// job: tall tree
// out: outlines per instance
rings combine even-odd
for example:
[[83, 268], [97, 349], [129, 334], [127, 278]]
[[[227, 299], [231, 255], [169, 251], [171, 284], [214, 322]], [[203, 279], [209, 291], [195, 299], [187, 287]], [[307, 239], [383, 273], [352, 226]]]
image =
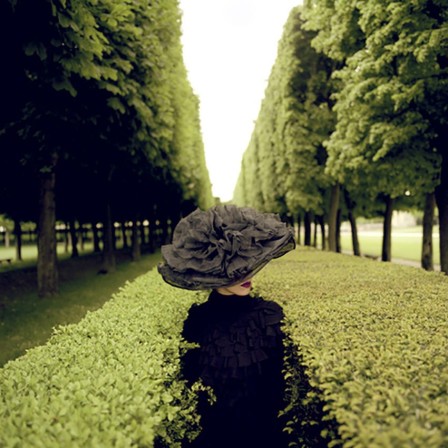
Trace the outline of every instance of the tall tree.
[[[106, 217], [131, 214], [126, 218], [133, 221], [136, 212], [117, 200], [116, 191], [132, 194], [123, 179], [130, 179], [133, 187], [156, 184], [169, 190], [175, 214], [180, 214], [182, 203], [207, 205], [211, 204], [211, 187], [206, 169], [198, 117], [198, 103], [189, 86], [183, 64], [180, 40], [180, 14], [176, 0], [123, 2], [116, 0], [74, 0], [70, 3], [55, 1], [6, 0], [1, 7], [0, 28], [8, 49], [5, 53], [11, 71], [2, 75], [2, 85], [9, 85], [14, 95], [0, 115], [0, 145], [7, 141], [22, 140], [15, 155], [17, 174], [22, 172], [21, 165], [29, 167], [41, 180], [40, 241], [46, 241], [39, 252], [39, 295], [44, 296], [57, 292], [56, 252], [43, 250], [55, 247], [54, 223], [58, 212], [54, 199], [56, 187], [61, 196], [71, 200], [75, 208], [61, 207], [64, 217], [96, 222], [99, 218], [98, 210], [102, 208]], [[82, 193], [92, 189], [83, 199], [88, 206], [83, 208], [69, 191], [73, 184], [63, 181], [60, 189], [57, 182], [61, 174], [78, 182], [80, 173], [86, 174], [80, 181], [86, 186], [76, 189]], [[182, 128], [181, 138], [189, 136], [190, 142], [185, 150], [175, 135]], [[105, 257], [113, 267], [112, 244], [105, 244]], [[150, 206], [140, 204], [139, 213], [149, 213]], [[166, 198], [157, 199], [151, 192], [152, 206]], [[184, 174], [182, 161], [191, 160]], [[111, 227], [110, 219], [105, 218], [104, 228]], [[18, 192], [8, 189], [16, 199]]]
[[[332, 61], [327, 57], [316, 52], [310, 45], [315, 33], [304, 30], [301, 8], [293, 8], [285, 26], [283, 36], [279, 43], [277, 57], [271, 72], [265, 94], [255, 126], [251, 141], [243, 158], [242, 168], [235, 192], [235, 200], [239, 202], [241, 196], [248, 204], [261, 206], [265, 209], [292, 216], [296, 216], [304, 210], [307, 215], [306, 223], [314, 213], [322, 217], [325, 213], [325, 190], [331, 186], [331, 180], [324, 172], [326, 154], [323, 143], [333, 129], [334, 123], [331, 100], [332, 83], [330, 79], [333, 69]], [[310, 244], [311, 238], [305, 240]]]
[[[440, 139], [446, 135], [447, 56], [446, 21], [446, 1], [417, 1], [413, 2], [375, 1], [362, 3], [348, 0], [336, 3], [316, 0], [309, 2], [308, 14], [310, 26], [321, 30], [317, 42], [325, 52], [345, 59], [345, 67], [338, 73], [342, 83], [335, 108], [338, 119], [335, 133], [331, 137], [328, 146], [330, 156], [328, 164], [330, 173], [346, 178], [353, 176], [353, 172], [359, 170], [365, 176], [371, 178], [370, 187], [386, 198], [398, 198], [407, 191], [430, 192], [436, 190], [441, 220], [441, 258], [442, 270], [447, 271], [448, 252], [447, 235], [443, 221], [446, 189], [444, 183], [448, 175], [444, 173], [444, 161], [446, 157]], [[319, 9], [333, 14], [335, 19], [328, 24], [324, 23], [322, 17], [316, 19]], [[354, 30], [353, 36], [361, 36], [354, 45], [347, 31]], [[390, 235], [384, 235], [386, 242]]]
[[316, 52], [310, 45], [316, 33], [304, 30], [301, 8], [294, 8], [285, 26], [284, 35], [279, 45], [278, 63], [281, 68], [281, 78], [284, 85], [283, 113], [280, 117], [283, 132], [281, 137], [285, 148], [285, 156], [289, 168], [285, 173], [286, 201], [289, 209], [295, 213], [300, 209], [319, 215], [325, 215], [324, 191], [331, 186], [332, 181], [324, 172], [326, 153], [322, 143], [334, 129], [334, 119], [330, 97], [332, 92], [332, 83], [330, 79], [333, 69], [332, 61], [327, 57]]

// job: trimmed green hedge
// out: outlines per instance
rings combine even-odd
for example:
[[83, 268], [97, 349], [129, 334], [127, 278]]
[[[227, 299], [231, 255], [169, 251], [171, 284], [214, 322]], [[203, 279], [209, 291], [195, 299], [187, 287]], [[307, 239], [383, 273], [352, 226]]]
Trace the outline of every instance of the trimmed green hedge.
[[[272, 262], [256, 278], [256, 292], [283, 305], [286, 317], [288, 398], [290, 403], [286, 410], [289, 430], [294, 441], [291, 446], [397, 447], [441, 448], [448, 446], [448, 278], [441, 274], [347, 256], [301, 249]], [[9, 363], [0, 371], [0, 447], [132, 447], [179, 447], [182, 438], [194, 436], [198, 428], [194, 397], [179, 377], [179, 354], [183, 349], [180, 333], [189, 308], [195, 302], [205, 300], [206, 294], [178, 290], [165, 284], [154, 270], [129, 284], [100, 310], [89, 314], [78, 324], [59, 328], [48, 344], [31, 350], [23, 357]]]
[[322, 426], [331, 440], [329, 446], [377, 448], [403, 447], [440, 448], [448, 446], [448, 277], [439, 273], [429, 273], [420, 269], [381, 263], [349, 256], [311, 251], [298, 251], [270, 264], [257, 280], [257, 289], [266, 298], [275, 298], [284, 307], [287, 318], [285, 330], [298, 350], [310, 384], [306, 397], [298, 391], [292, 392], [295, 402], [291, 406], [296, 412], [293, 416], [298, 424], [309, 424], [298, 412], [322, 403], [324, 413]]
[[0, 447], [128, 447], [133, 446], [152, 447], [157, 440], [159, 446], [176, 447], [186, 434], [193, 435], [196, 423], [194, 398], [182, 381], [178, 381], [180, 332], [189, 308], [194, 301], [201, 300], [201, 294], [174, 289], [164, 284], [157, 272], [153, 270], [126, 286], [100, 310], [89, 314], [78, 324], [59, 328], [48, 344], [31, 350], [23, 357], [9, 363], [0, 371]]

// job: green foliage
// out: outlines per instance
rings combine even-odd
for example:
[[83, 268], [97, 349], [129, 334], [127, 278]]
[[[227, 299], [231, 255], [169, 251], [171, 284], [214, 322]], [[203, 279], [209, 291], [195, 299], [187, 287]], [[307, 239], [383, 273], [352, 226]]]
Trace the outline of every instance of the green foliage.
[[293, 8], [285, 26], [283, 36], [279, 43], [277, 58], [272, 70], [251, 141], [244, 156], [241, 174], [235, 192], [234, 202], [284, 214], [290, 213], [295, 214], [301, 210], [312, 211], [319, 214], [324, 214], [324, 191], [331, 184], [331, 180], [324, 172], [326, 154], [322, 144], [334, 128], [334, 115], [331, 109], [330, 97], [332, 89], [331, 74], [333, 70], [332, 63], [327, 57], [318, 54], [310, 45], [315, 33], [303, 30], [302, 8]]
[[11, 220], [6, 216], [2, 214], [0, 214], [0, 226], [5, 228], [6, 230], [10, 232], [13, 230], [14, 226], [14, 224], [12, 220]]
[[374, 262], [353, 257], [310, 250], [295, 252], [271, 263], [256, 279], [256, 290], [266, 298], [278, 300], [284, 308], [286, 317], [285, 330], [300, 351], [311, 388], [306, 395], [302, 394], [294, 409], [309, 408], [304, 401], [311, 400], [311, 405], [324, 401], [323, 427], [336, 420], [338, 434], [328, 446], [334, 446], [374, 448], [404, 446], [439, 448], [446, 446], [448, 439], [448, 428], [446, 417], [448, 410], [448, 369], [445, 355], [448, 349], [448, 279], [442, 275], [412, 268]]
[[[188, 81], [182, 55], [179, 6], [176, 0], [122, 2], [117, 0], [76, 0], [69, 2], [55, 0], [44, 4], [19, 0], [4, 2], [1, 24], [12, 50], [6, 54], [6, 63], [12, 67], [11, 74], [3, 74], [5, 85], [10, 85], [16, 97], [0, 118], [1, 143], [3, 147], [14, 147], [4, 159], [17, 179], [26, 167], [37, 173], [56, 169], [63, 183], [58, 186], [58, 196], [63, 204], [71, 203], [70, 217], [89, 213], [84, 219], [98, 220], [97, 211], [105, 200], [104, 191], [119, 191], [121, 197], [132, 196], [138, 191], [147, 197], [147, 206], [128, 200], [132, 207], [117, 200], [113, 205], [127, 220], [134, 219], [136, 214], [148, 216], [161, 201], [164, 208], [169, 202], [172, 216], [179, 216], [184, 201], [188, 208], [196, 206], [207, 207], [212, 203], [210, 182], [205, 162], [199, 119], [199, 105]], [[86, 198], [92, 198], [92, 211], [76, 202], [68, 179], [77, 180], [82, 176]], [[21, 199], [17, 188], [8, 177], [0, 186], [0, 193], [17, 200]], [[17, 216], [17, 211], [7, 201], [0, 209]], [[164, 188], [164, 199], [157, 199], [154, 190]], [[18, 33], [19, 29], [26, 29], [26, 33]]]
[[358, 23], [359, 11], [360, 4], [355, 0], [304, 0], [304, 17], [306, 21], [305, 28], [311, 30], [319, 32], [313, 40], [313, 46], [320, 52], [324, 52], [331, 58], [336, 61], [343, 62], [347, 57], [363, 47], [364, 39], [364, 35]]
[[184, 189], [184, 199], [196, 201], [201, 208], [210, 208], [214, 203], [211, 191], [211, 186], [206, 165], [204, 148], [201, 133], [199, 113], [199, 100], [194, 93], [187, 79], [187, 73], [183, 62], [180, 58], [175, 73], [176, 79], [173, 83], [173, 98], [176, 100], [174, 106], [175, 125], [173, 137], [174, 161], [171, 169], [175, 178]]
[[[58, 253], [58, 264], [60, 279], [61, 277], [59, 296], [38, 300], [35, 290], [36, 247], [28, 246], [24, 255], [32, 258], [20, 263], [14, 262], [10, 265], [0, 267], [0, 307], [2, 311], [0, 317], [0, 368], [7, 362], [25, 354], [28, 349], [44, 343], [52, 336], [54, 326], [75, 323], [81, 320], [87, 312], [96, 310], [103, 306], [120, 287], [146, 272], [160, 261], [159, 253], [148, 255], [144, 254], [139, 261], [131, 261], [128, 254], [117, 253], [117, 268], [113, 276], [98, 275], [99, 260], [97, 256], [80, 252], [80, 258], [68, 258], [70, 254]], [[4, 258], [7, 251], [0, 247], [0, 258]]]
[[1, 433], [0, 442], [2, 446], [24, 445], [53, 447], [66, 446], [154, 446], [155, 439], [170, 447], [180, 446], [180, 440], [188, 434], [193, 435], [197, 423], [194, 411], [195, 402], [192, 394], [179, 379], [180, 332], [189, 307], [200, 298], [198, 294], [174, 289], [164, 284], [157, 272], [153, 271], [127, 285], [99, 311], [88, 314], [79, 324], [59, 327], [47, 345], [30, 350], [24, 357], [7, 364], [0, 372], [2, 386], [0, 408]]
[[[285, 378], [289, 384], [285, 414], [289, 422], [286, 428], [293, 438], [291, 446], [309, 446], [325, 442], [326, 446], [378, 448], [396, 446], [439, 448], [446, 446], [448, 435], [446, 416], [448, 409], [446, 353], [448, 349], [448, 281], [445, 276], [416, 269], [312, 250], [296, 251], [270, 263], [256, 278], [256, 293], [280, 303], [285, 311], [284, 331], [288, 335]], [[59, 328], [47, 345], [30, 350], [24, 357], [9, 363], [0, 372], [1, 383], [0, 420], [2, 427], [0, 443], [5, 446], [24, 444], [35, 446], [155, 446], [179, 447], [182, 439], [196, 435], [198, 426], [194, 395], [180, 378], [179, 355], [186, 347], [179, 336], [190, 305], [204, 300], [205, 294], [174, 289], [164, 283], [154, 269], [126, 286], [98, 312], [88, 314], [79, 324]]]
[[[448, 132], [447, 110], [448, 38], [448, 4], [446, 0], [417, 0], [413, 1], [377, 0], [366, 2], [355, 0], [305, 0], [303, 7], [294, 9], [286, 24], [252, 139], [247, 149], [233, 201], [289, 215], [305, 211], [307, 220], [312, 214], [329, 219], [330, 247], [334, 248], [337, 209], [348, 213], [352, 223], [357, 212], [369, 217], [392, 209], [392, 204], [415, 206], [428, 194], [435, 193], [440, 219], [441, 266], [445, 273], [448, 269], [448, 159], [445, 148]], [[334, 193], [340, 184], [344, 196], [346, 210], [337, 204], [338, 196], [332, 194], [328, 208], [329, 185]], [[383, 257], [387, 258], [388, 228], [386, 224]], [[412, 204], [401, 199], [410, 194], [414, 199]]]
[[305, 10], [306, 26], [318, 32], [313, 44], [328, 55], [342, 62], [342, 68], [336, 75], [340, 81], [340, 90], [336, 96], [337, 126], [327, 144], [329, 155], [327, 172], [346, 184], [350, 191], [362, 187], [367, 182], [372, 196], [382, 193], [394, 198], [402, 196], [407, 191], [422, 193], [434, 191], [440, 171], [441, 138], [446, 121], [446, 54], [447, 49], [446, 32], [447, 23], [446, 2], [435, 2], [427, 5], [428, 1], [405, 2], [386, 1], [362, 2], [343, 0], [333, 2], [309, 0]]

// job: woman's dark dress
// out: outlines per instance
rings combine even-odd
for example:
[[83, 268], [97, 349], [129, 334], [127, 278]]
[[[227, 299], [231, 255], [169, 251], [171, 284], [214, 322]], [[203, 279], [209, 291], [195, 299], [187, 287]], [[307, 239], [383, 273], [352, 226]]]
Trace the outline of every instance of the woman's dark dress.
[[212, 387], [217, 400], [213, 405], [204, 400], [199, 400], [199, 411], [202, 417], [201, 422], [203, 430], [197, 439], [187, 446], [198, 448], [252, 448], [279, 448], [285, 446], [280, 423], [277, 416], [282, 404], [284, 385], [282, 372], [283, 358], [283, 335], [280, 326], [283, 315], [281, 307], [276, 303], [249, 296], [225, 296], [213, 291], [206, 303], [192, 307], [184, 324], [183, 336], [187, 341], [199, 343], [199, 348], [190, 350], [183, 359], [183, 374], [190, 383], [200, 378], [205, 385]]

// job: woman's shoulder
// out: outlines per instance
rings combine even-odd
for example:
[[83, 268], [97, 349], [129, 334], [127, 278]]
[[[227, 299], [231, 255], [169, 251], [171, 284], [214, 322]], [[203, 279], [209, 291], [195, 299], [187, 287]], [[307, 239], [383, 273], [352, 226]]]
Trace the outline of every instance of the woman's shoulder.
[[270, 324], [280, 323], [283, 318], [284, 318], [284, 314], [283, 309], [280, 304], [272, 300], [267, 300], [259, 296], [254, 297], [255, 304], [254, 308], [257, 312], [261, 312], [265, 317], [268, 321], [269, 325]]
[[210, 312], [210, 306], [208, 302], [203, 302], [205, 303], [196, 303], [191, 306], [188, 312], [188, 315], [187, 320], [195, 322], [198, 322], [204, 319], [207, 319], [207, 317]]
[[269, 300], [264, 298], [260, 296], [254, 296], [253, 299], [257, 308], [264, 309], [268, 312], [283, 312], [283, 309], [281, 305], [273, 300]]
[[204, 328], [204, 324], [208, 321], [209, 317], [209, 307], [207, 306], [207, 302], [203, 303], [193, 304], [188, 311], [188, 315], [184, 322], [183, 327], [182, 336], [187, 340], [191, 342], [199, 342], [203, 332]]
[[262, 302], [263, 302], [267, 309], [268, 308], [279, 310], [282, 310], [282, 306], [277, 302], [273, 300], [269, 300], [262, 297], [256, 297]]

